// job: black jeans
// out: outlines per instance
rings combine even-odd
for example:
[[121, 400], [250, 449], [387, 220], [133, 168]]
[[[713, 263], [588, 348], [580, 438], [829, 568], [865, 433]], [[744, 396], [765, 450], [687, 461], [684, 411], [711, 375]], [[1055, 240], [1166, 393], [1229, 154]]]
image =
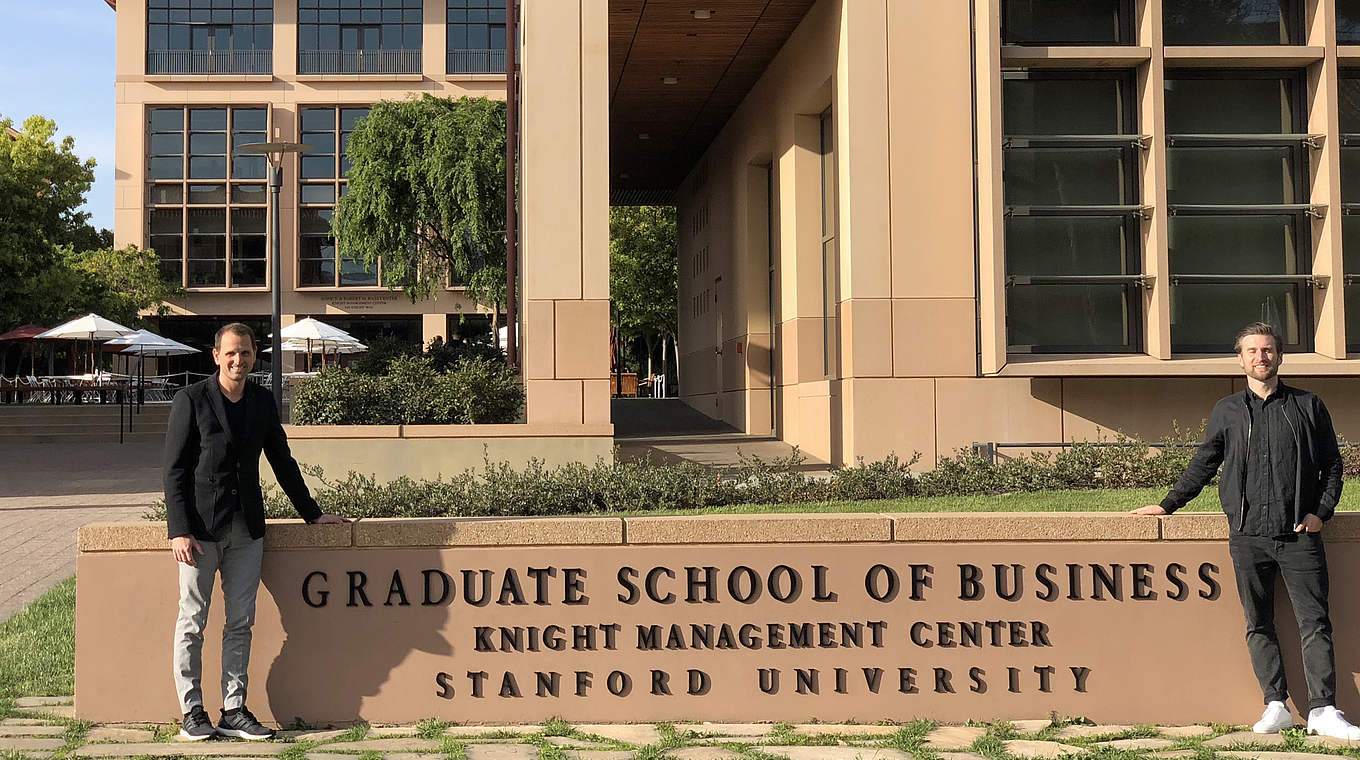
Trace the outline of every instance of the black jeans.
[[1234, 533], [1230, 537], [1229, 547], [1246, 622], [1246, 641], [1254, 670], [1266, 702], [1287, 700], [1286, 678], [1274, 621], [1274, 593], [1277, 574], [1282, 577], [1300, 629], [1304, 667], [1308, 684], [1309, 709], [1335, 704], [1335, 670], [1331, 623], [1328, 606], [1329, 582], [1325, 551], [1320, 533], [1305, 533], [1274, 537], [1249, 536]]

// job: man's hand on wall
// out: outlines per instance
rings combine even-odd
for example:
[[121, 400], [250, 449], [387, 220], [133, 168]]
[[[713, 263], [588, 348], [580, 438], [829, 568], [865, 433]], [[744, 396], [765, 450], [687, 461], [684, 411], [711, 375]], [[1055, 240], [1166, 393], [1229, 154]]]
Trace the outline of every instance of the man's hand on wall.
[[1323, 524], [1321, 519], [1316, 514], [1307, 514], [1303, 520], [1303, 522], [1295, 527], [1295, 532], [1298, 533], [1304, 532], [1311, 533], [1321, 532]]
[[1149, 505], [1132, 510], [1131, 509], [1131, 514], [1156, 516], [1165, 515], [1166, 513], [1165, 509], [1159, 505]]
[[201, 546], [193, 536], [179, 536], [171, 539], [171, 550], [176, 561], [192, 567], [198, 566], [194, 554], [204, 554]]

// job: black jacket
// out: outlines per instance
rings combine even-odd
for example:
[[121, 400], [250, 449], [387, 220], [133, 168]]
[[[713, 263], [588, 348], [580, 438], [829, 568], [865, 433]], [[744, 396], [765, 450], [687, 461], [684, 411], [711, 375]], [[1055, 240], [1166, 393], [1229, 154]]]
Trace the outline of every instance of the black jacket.
[[[1241, 530], [1245, 512], [1244, 490], [1246, 478], [1245, 463], [1251, 423], [1246, 390], [1221, 399], [1215, 406], [1208, 422], [1205, 442], [1200, 446], [1184, 473], [1160, 505], [1170, 514], [1193, 499], [1223, 465], [1219, 486], [1220, 502], [1233, 530]], [[1341, 493], [1343, 466], [1332, 421], [1326, 407], [1315, 394], [1280, 384], [1279, 388], [1284, 397], [1283, 414], [1293, 433], [1296, 445], [1294, 523], [1299, 525], [1307, 514], [1315, 514], [1324, 521], [1332, 517]]]
[[300, 515], [310, 524], [323, 514], [310, 494], [298, 466], [292, 456], [271, 393], [252, 383], [246, 383], [242, 403], [247, 404], [244, 429], [237, 441], [232, 435], [217, 374], [180, 390], [173, 399], [165, 442], [164, 483], [169, 538], [191, 535], [200, 540], [216, 540], [210, 531], [216, 511], [231, 508], [238, 497], [252, 538], [261, 538], [265, 531], [265, 516], [259, 476], [260, 452], [266, 455], [279, 483]]

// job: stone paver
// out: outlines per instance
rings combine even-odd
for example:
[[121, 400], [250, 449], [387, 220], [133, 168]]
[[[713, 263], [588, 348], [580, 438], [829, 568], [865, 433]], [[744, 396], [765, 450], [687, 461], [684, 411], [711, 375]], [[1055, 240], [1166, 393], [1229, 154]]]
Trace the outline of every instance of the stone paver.
[[46, 725], [6, 725], [0, 727], [0, 737], [39, 736], [60, 736], [64, 734], [66, 729], [62, 726]]
[[538, 751], [535, 746], [522, 744], [503, 744], [501, 745], [473, 745], [466, 748], [467, 760], [538, 760]]
[[1100, 743], [1100, 745], [1123, 750], [1143, 751], [1164, 749], [1176, 745], [1173, 740], [1161, 738], [1132, 738], [1128, 739], [1114, 740]]
[[146, 729], [111, 727], [94, 727], [86, 735], [86, 742], [138, 742], [142, 743], [155, 741], [155, 732], [150, 729]]
[[342, 729], [320, 730], [309, 729], [305, 730], [290, 730], [277, 732], [278, 738], [296, 741], [311, 741], [319, 743], [329, 741], [347, 733], [349, 729]]
[[736, 760], [740, 758], [739, 754], [728, 749], [719, 747], [690, 747], [669, 750], [665, 754], [665, 758], [673, 758], [677, 760]]
[[811, 735], [877, 736], [887, 736], [897, 733], [901, 727], [895, 726], [848, 724], [798, 724], [794, 726], [796, 734]]
[[1024, 758], [1034, 758], [1046, 760], [1070, 754], [1081, 754], [1087, 751], [1082, 748], [1057, 742], [1029, 740], [1011, 740], [1004, 742], [1005, 751], [1014, 756]]
[[760, 750], [769, 754], [794, 760], [912, 760], [912, 756], [900, 750], [864, 747], [848, 747], [814, 746], [799, 747], [763, 746]]
[[228, 756], [265, 757], [278, 755], [290, 746], [286, 743], [264, 742], [237, 742], [215, 741], [185, 742], [174, 741], [161, 743], [107, 744], [88, 744], [75, 750], [72, 755], [79, 757], [135, 757], [142, 756], [165, 757], [179, 755], [201, 757]]
[[984, 756], [976, 753], [968, 752], [943, 752], [938, 753], [941, 760], [989, 760]]
[[412, 724], [411, 726], [394, 726], [370, 727], [366, 737], [379, 738], [411, 736], [416, 734], [418, 729]]
[[73, 697], [67, 696], [45, 696], [43, 697], [23, 697], [14, 700], [14, 706], [24, 708], [30, 708], [73, 704]]
[[0, 726], [25, 726], [46, 725], [49, 723], [40, 719], [30, 718], [7, 718], [0, 721]]
[[314, 752], [310, 752], [305, 755], [306, 760], [353, 760], [356, 756], [338, 753]]
[[641, 746], [660, 743], [661, 737], [655, 726], [648, 724], [578, 724], [573, 727], [581, 733], [624, 742], [632, 745]]
[[1196, 738], [1210, 735], [1214, 732], [1210, 727], [1199, 725], [1192, 725], [1188, 726], [1158, 726], [1156, 729], [1161, 735], [1174, 738]]
[[558, 736], [544, 737], [544, 741], [554, 746], [570, 748], [609, 749], [610, 745], [570, 737]]
[[677, 730], [690, 731], [702, 734], [711, 734], [717, 736], [766, 736], [773, 730], [773, 724], [761, 723], [721, 723], [703, 722], [696, 724], [681, 724], [676, 726]]
[[53, 705], [49, 706], [29, 707], [18, 707], [17, 710], [25, 714], [34, 715], [42, 715], [75, 719], [74, 708], [72, 705]]
[[1096, 737], [1118, 734], [1132, 729], [1134, 727], [1127, 725], [1070, 725], [1063, 728], [1054, 734], [1054, 738], [1059, 740]]
[[507, 735], [532, 735], [541, 731], [542, 727], [538, 725], [528, 724], [527, 725], [483, 726], [453, 726], [446, 728], [444, 735], [451, 737], [476, 737], [494, 734]]
[[1182, 749], [1178, 750], [1167, 750], [1152, 753], [1152, 757], [1161, 758], [1168, 760], [1178, 760], [1182, 758], [1193, 757], [1197, 755], [1196, 751], [1188, 749]]
[[1031, 734], [1042, 730], [1052, 725], [1052, 721], [1048, 719], [1031, 719], [1027, 720], [1016, 720], [1010, 722], [1017, 732], [1024, 734]]
[[1247, 731], [1226, 734], [1204, 742], [1203, 746], [1215, 748], [1227, 747], [1237, 744], [1256, 744], [1266, 746], [1279, 746], [1284, 744], [1284, 737], [1280, 734], [1259, 734]]
[[75, 573], [77, 527], [99, 521], [136, 521], [161, 494], [160, 464], [162, 443], [101, 443], [0, 444], [0, 482], [5, 484], [0, 501], [0, 623], [12, 616], [58, 583]]
[[983, 727], [967, 726], [943, 726], [932, 730], [925, 736], [924, 745], [929, 748], [937, 751], [964, 750], [972, 746], [975, 741], [985, 735], [986, 731]]
[[1, 737], [0, 742], [0, 751], [9, 750], [17, 751], [34, 750], [44, 750], [48, 751], [58, 749], [64, 744], [64, 740], [60, 738], [32, 737]]
[[324, 745], [323, 750], [354, 752], [372, 751], [383, 752], [439, 752], [442, 746], [440, 742], [416, 737], [400, 738], [368, 739], [352, 742], [336, 742]]
[[1311, 745], [1325, 747], [1355, 747], [1360, 746], [1360, 742], [1340, 738], [1315, 735], [1308, 735], [1305, 740]]
[[594, 751], [584, 750], [569, 750], [565, 753], [568, 758], [575, 760], [633, 760], [635, 754], [633, 751], [611, 750]]
[[1318, 760], [1335, 757], [1332, 755], [1294, 752], [1274, 751], [1226, 751], [1216, 753], [1222, 756], [1241, 758], [1245, 760]]

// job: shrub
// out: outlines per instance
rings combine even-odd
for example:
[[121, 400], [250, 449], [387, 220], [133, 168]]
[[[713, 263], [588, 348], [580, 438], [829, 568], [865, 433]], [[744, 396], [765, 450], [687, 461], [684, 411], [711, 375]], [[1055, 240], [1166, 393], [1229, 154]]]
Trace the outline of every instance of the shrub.
[[417, 424], [506, 423], [515, 421], [524, 402], [524, 392], [517, 374], [506, 365], [487, 359], [468, 358], [451, 372], [438, 372], [428, 357], [397, 356], [388, 363], [388, 374], [378, 376], [368, 375], [349, 369], [327, 369], [296, 387], [293, 398], [292, 417], [295, 424]]

